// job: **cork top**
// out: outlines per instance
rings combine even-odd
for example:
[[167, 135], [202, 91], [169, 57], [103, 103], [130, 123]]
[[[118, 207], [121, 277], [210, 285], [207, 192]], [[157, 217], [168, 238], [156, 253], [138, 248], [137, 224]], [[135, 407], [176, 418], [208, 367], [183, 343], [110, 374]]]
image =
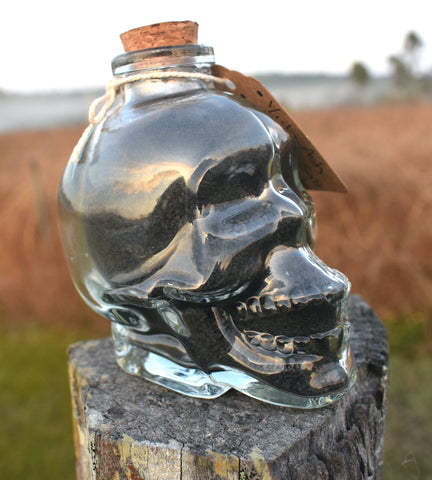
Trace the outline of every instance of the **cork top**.
[[180, 21], [178, 22], [167, 22], [154, 24], [133, 29], [121, 34], [120, 36], [125, 52], [131, 52], [144, 49], [155, 48], [179, 45], [196, 44], [198, 39], [198, 23], [190, 21]]

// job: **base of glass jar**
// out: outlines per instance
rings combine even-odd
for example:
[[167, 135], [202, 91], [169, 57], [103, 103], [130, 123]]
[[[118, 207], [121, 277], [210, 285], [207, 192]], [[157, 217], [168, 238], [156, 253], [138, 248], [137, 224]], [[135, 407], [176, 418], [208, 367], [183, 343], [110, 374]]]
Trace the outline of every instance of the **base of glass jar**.
[[320, 396], [303, 396], [284, 391], [269, 385], [239, 370], [223, 366], [217, 371], [210, 373], [206, 373], [200, 369], [184, 367], [162, 356], [135, 345], [124, 342], [124, 336], [121, 341], [115, 327], [122, 330], [121, 326], [113, 325], [113, 333], [117, 362], [122, 369], [128, 373], [142, 378], [187, 396], [206, 399], [213, 399], [219, 397], [232, 388], [250, 397], [273, 405], [305, 409], [311, 409], [326, 406], [344, 396], [354, 383], [356, 378], [356, 371], [353, 365], [350, 351], [348, 347], [339, 365], [345, 370], [348, 380], [343, 389]]

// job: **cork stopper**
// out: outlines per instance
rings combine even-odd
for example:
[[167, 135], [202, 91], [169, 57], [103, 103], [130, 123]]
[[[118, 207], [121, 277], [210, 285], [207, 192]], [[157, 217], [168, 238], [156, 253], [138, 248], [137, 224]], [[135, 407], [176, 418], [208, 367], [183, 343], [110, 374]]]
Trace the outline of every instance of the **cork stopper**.
[[190, 21], [183, 21], [179, 22], [169, 22], [159, 23], [147, 26], [139, 27], [128, 31], [120, 35], [125, 52], [131, 52], [144, 49], [155, 48], [179, 45], [196, 44], [198, 39], [198, 23]]

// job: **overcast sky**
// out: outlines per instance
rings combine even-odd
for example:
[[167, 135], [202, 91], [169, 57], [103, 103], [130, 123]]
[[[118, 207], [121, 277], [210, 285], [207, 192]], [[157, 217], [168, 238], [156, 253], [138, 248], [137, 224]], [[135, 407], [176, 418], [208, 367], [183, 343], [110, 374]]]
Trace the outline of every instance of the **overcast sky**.
[[388, 56], [400, 52], [407, 32], [414, 30], [425, 42], [422, 56], [423, 64], [432, 68], [432, 2], [428, 0], [372, 0], [354, 1], [344, 0], [252, 1], [220, 0], [214, 2], [191, 0], [124, 0], [116, 2], [93, 0], [23, 0], [10, 0], [2, 8], [0, 23], [1, 54], [0, 63], [0, 89], [20, 91], [62, 90], [105, 85], [111, 75], [110, 59], [122, 52], [119, 34], [132, 28], [153, 23], [176, 20], [192, 20], [199, 23], [199, 42], [215, 47], [216, 62], [248, 74], [267, 72], [307, 72], [346, 73], [354, 61], [362, 60], [375, 75], [388, 73]]

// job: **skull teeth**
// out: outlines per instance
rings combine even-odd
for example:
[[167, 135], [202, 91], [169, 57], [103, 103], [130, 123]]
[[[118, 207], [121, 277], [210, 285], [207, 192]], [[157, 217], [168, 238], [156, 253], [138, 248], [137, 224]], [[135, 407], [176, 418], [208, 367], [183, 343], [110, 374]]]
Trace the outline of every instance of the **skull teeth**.
[[308, 337], [289, 337], [282, 335], [274, 336], [268, 333], [265, 333], [253, 331], [246, 331], [245, 334], [252, 345], [260, 347], [268, 351], [277, 351], [284, 354], [302, 353], [303, 348], [311, 341]]
[[298, 308], [315, 301], [330, 301], [329, 292], [321, 292], [303, 296], [302, 295], [294, 296], [296, 295], [289, 296], [285, 294], [273, 295], [251, 296], [244, 302], [238, 302], [236, 306], [237, 312], [240, 315], [244, 316], [249, 314], [252, 315], [274, 312], [283, 312], [297, 307]]
[[278, 297], [276, 302], [273, 297], [269, 295], [264, 295], [262, 296], [254, 296], [250, 297], [244, 302], [238, 302], [236, 306], [238, 313], [242, 315], [251, 314], [256, 314], [286, 310], [290, 308], [291, 304], [289, 299], [284, 297]]

